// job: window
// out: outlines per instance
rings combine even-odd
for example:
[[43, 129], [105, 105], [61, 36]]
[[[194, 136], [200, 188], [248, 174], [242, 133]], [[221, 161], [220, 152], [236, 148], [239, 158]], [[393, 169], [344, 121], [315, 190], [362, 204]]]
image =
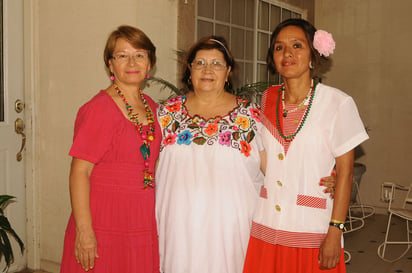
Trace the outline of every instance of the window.
[[272, 0], [197, 0], [196, 29], [197, 39], [212, 34], [225, 37], [236, 60], [239, 68], [235, 77], [235, 88], [245, 84], [260, 81], [279, 81], [279, 77], [269, 75], [266, 65], [266, 56], [269, 45], [271, 33], [280, 21], [290, 18], [303, 18], [303, 9], [294, 8], [284, 3], [277, 3]]

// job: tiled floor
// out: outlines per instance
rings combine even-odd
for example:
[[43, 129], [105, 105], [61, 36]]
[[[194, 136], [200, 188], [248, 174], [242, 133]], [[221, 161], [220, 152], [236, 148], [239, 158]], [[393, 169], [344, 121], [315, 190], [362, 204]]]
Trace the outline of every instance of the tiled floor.
[[[379, 245], [384, 239], [388, 216], [379, 214], [377, 214], [365, 219], [365, 224], [363, 228], [344, 235], [345, 239], [345, 250], [349, 252], [351, 256], [351, 259], [347, 265], [347, 273], [412, 273], [412, 247], [409, 251], [402, 259], [394, 263], [389, 263], [382, 260], [377, 256], [377, 249]], [[394, 219], [393, 231], [395, 236], [407, 236], [404, 234], [405, 224], [406, 223], [395, 217]], [[390, 249], [390, 255], [400, 251], [400, 246], [395, 246]], [[20, 273], [48, 273], [41, 271], [34, 271], [21, 271]]]
[[[347, 266], [347, 273], [390, 273], [395, 272], [412, 273], [412, 247], [409, 251], [401, 260], [393, 263], [386, 262], [380, 259], [377, 255], [377, 248], [384, 240], [385, 232], [387, 224], [388, 215], [376, 214], [370, 217], [365, 219], [365, 224], [363, 228], [344, 235], [345, 241], [345, 250], [351, 254], [351, 259]], [[392, 222], [396, 223], [392, 226], [391, 233], [393, 237], [406, 238], [406, 223], [399, 218], [394, 217]], [[391, 246], [389, 249], [389, 254], [401, 253], [401, 250], [405, 249], [405, 246]]]

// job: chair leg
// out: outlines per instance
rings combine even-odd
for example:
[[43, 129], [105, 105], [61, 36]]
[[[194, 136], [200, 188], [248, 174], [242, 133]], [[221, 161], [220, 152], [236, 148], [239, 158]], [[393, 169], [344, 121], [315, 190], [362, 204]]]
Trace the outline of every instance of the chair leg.
[[355, 208], [360, 209], [361, 213], [362, 216], [360, 218], [364, 219], [369, 217], [375, 214], [375, 210], [374, 207], [370, 206], [364, 205], [363, 204], [359, 187], [360, 186], [356, 183], [354, 183], [354, 185], [356, 189], [357, 197], [356, 196], [357, 202], [356, 202], [357, 204], [350, 206], [353, 208]]
[[[386, 261], [385, 256], [386, 247], [387, 243], [388, 236], [390, 228], [391, 221], [392, 215], [392, 213], [389, 214], [389, 215], [387, 227], [385, 235], [385, 239], [383, 243], [378, 247], [377, 253], [380, 258]], [[382, 247], [384, 249], [381, 251]]]
[[[354, 208], [353, 206], [349, 206], [348, 211], [348, 215], [345, 221], [345, 225], [346, 229], [344, 232], [344, 234], [352, 232], [360, 229], [365, 225], [364, 218], [362, 217], [357, 217], [352, 215], [352, 209]], [[355, 210], [357, 207], [358, 206], [355, 206]]]
[[[385, 241], [381, 244], [379, 246], [377, 250], [377, 255], [383, 260], [389, 262], [394, 262], [402, 258], [409, 250], [412, 246], [412, 241], [411, 243], [410, 239], [409, 221], [407, 219], [406, 221], [407, 241], [388, 241], [389, 234], [391, 223], [392, 215], [394, 214], [390, 213], [389, 216], [386, 233], [385, 236]], [[394, 259], [389, 259], [385, 258], [386, 247], [389, 245], [403, 245], [401, 244], [407, 245], [407, 247], [403, 253], [401, 255]]]
[[349, 263], [351, 260], [351, 255], [349, 251], [344, 250], [344, 256], [345, 264]]

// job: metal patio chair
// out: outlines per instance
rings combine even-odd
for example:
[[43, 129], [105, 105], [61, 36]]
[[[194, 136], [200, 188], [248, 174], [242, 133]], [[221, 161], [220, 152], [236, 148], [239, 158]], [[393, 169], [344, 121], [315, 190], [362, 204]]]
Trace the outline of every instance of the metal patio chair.
[[[381, 198], [383, 201], [388, 202], [388, 211], [389, 215], [385, 238], [384, 242], [380, 244], [377, 250], [378, 256], [383, 260], [389, 262], [394, 262], [402, 258], [409, 250], [412, 246], [412, 230], [410, 226], [410, 222], [412, 221], [412, 184], [408, 186], [404, 186], [389, 182], [384, 182], [382, 185]], [[392, 216], [398, 217], [406, 221], [406, 236], [405, 240], [389, 240], [390, 229], [393, 228], [392, 221]], [[405, 245], [405, 248], [403, 252], [395, 257], [388, 257], [388, 253], [394, 253], [393, 251], [389, 251], [388, 248], [391, 245]], [[396, 202], [395, 201], [396, 199], [400, 199]]]

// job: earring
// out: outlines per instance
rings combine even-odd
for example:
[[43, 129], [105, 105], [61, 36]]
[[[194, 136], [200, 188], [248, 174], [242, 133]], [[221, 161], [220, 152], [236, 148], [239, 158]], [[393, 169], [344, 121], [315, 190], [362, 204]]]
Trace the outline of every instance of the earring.
[[146, 79], [150, 79], [150, 75], [148, 73], [146, 76]]
[[113, 83], [115, 78], [113, 73], [112, 74], [111, 72], [110, 79]]
[[225, 82], [224, 89], [228, 91], [232, 90], [231, 89], [231, 85], [227, 79]]
[[314, 68], [311, 61], [309, 63], [309, 68], [312, 69]]

